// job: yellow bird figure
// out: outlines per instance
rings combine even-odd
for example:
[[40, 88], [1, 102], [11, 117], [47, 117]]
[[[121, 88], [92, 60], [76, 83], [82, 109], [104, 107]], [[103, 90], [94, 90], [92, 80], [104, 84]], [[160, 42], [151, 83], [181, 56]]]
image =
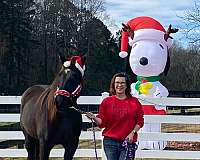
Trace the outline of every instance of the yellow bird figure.
[[151, 82], [148, 82], [140, 84], [139, 91], [140, 93], [145, 95], [149, 95], [149, 91], [152, 87], [153, 89], [153, 84]]

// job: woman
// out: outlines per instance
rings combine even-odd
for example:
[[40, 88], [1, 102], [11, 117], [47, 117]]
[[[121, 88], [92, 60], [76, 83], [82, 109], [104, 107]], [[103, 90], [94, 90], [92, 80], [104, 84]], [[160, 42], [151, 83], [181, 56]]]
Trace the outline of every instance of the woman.
[[135, 142], [137, 141], [137, 133], [144, 123], [142, 107], [140, 103], [136, 98], [131, 96], [130, 81], [125, 73], [118, 73], [113, 76], [111, 81], [110, 88], [110, 92], [111, 96], [108, 97], [103, 100], [100, 106], [99, 112], [97, 116], [90, 112], [86, 114], [87, 117], [94, 120], [94, 121], [99, 127], [104, 129], [102, 133], [104, 137], [103, 141], [105, 153], [108, 160], [118, 160], [131, 159], [135, 157], [135, 148], [131, 157], [127, 158], [128, 154], [127, 149], [123, 142], [127, 142], [136, 148]]

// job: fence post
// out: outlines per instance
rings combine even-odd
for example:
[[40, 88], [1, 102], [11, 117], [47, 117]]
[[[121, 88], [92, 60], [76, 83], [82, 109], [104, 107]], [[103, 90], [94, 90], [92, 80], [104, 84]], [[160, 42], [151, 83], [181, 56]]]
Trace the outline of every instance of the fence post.
[[[102, 160], [107, 160], [104, 150], [103, 143], [103, 135], [101, 140], [102, 144], [101, 146], [102, 146], [101, 152], [102, 158]], [[102, 100], [110, 95], [109, 94], [108, 92], [104, 92], [100, 94], [103, 96], [101, 96]], [[101, 134], [102, 134], [102, 133], [101, 132]]]

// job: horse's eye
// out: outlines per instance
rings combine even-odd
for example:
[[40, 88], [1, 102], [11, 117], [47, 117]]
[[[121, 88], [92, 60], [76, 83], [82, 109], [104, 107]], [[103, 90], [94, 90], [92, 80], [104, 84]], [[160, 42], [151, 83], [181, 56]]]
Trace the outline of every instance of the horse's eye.
[[160, 43], [159, 45], [163, 50], [164, 48]]

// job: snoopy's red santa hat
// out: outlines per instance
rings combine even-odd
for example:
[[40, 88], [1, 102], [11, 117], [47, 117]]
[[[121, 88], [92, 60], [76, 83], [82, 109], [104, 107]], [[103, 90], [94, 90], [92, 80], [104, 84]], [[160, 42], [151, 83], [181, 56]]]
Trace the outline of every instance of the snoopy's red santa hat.
[[121, 46], [121, 50], [119, 54], [119, 56], [123, 58], [127, 56], [129, 54], [127, 53], [128, 47], [128, 42], [131, 47], [135, 42], [137, 42], [143, 40], [148, 40], [157, 41], [163, 45], [168, 46], [166, 47], [170, 48], [172, 44], [172, 42], [171, 38], [168, 38], [167, 41], [164, 39], [164, 34], [165, 36], [166, 32], [163, 26], [156, 20], [150, 17], [142, 16], [141, 17], [137, 17], [128, 21], [127, 26], [130, 26], [131, 31], [135, 32], [134, 33], [134, 35], [133, 39], [130, 38], [128, 32], [126, 31], [122, 31]]

